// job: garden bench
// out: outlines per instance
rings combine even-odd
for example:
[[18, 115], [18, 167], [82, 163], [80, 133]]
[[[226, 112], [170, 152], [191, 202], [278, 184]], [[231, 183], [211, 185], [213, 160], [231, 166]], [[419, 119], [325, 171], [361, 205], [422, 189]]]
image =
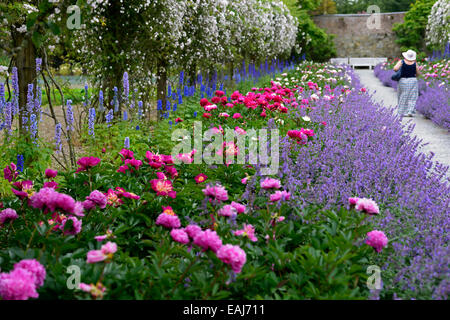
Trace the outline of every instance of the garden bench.
[[378, 64], [378, 63], [387, 61], [387, 58], [349, 58], [349, 64], [353, 67], [351, 68], [359, 67], [363, 67], [368, 66], [370, 70], [371, 69]]
[[348, 64], [348, 58], [334, 58], [330, 59], [330, 62], [333, 64]]

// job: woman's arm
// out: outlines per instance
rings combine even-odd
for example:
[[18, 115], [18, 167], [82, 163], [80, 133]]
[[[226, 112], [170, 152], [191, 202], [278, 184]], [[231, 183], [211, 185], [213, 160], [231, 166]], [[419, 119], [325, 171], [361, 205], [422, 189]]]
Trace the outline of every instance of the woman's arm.
[[400, 69], [402, 62], [402, 60], [398, 61], [396, 65], [395, 65], [393, 69], [394, 71], [398, 71]]
[[416, 61], [416, 76], [419, 75], [420, 75], [420, 70], [418, 65]]

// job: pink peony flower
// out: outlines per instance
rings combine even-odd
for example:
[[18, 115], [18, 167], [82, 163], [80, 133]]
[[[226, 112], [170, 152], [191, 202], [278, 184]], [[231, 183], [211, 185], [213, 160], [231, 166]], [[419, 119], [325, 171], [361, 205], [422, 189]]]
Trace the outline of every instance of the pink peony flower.
[[123, 149], [118, 153], [121, 155], [123, 162], [126, 159], [134, 159], [134, 155], [133, 151], [127, 149]]
[[351, 197], [347, 199], [349, 200], [348, 201], [351, 206], [355, 206], [357, 203], [359, 199], [360, 198], [355, 197]]
[[24, 180], [26, 181], [18, 181], [13, 183], [13, 186], [18, 189], [11, 188], [12, 192], [22, 200], [31, 196], [34, 194], [33, 187], [33, 182], [29, 180]]
[[208, 99], [204, 98], [203, 97], [200, 101], [200, 106], [203, 107], [209, 104], [209, 103]]
[[195, 244], [203, 248], [204, 251], [210, 249], [214, 252], [215, 252], [222, 246], [222, 242], [220, 238], [215, 231], [212, 231], [208, 229], [207, 230], [198, 232], [195, 236], [194, 239], [194, 244]]
[[270, 195], [270, 200], [271, 202], [275, 202], [280, 200], [284, 200], [285, 201], [289, 200], [291, 195], [289, 192], [285, 191], [276, 191], [274, 194]]
[[30, 272], [34, 275], [35, 279], [35, 286], [38, 288], [42, 286], [44, 282], [46, 275], [46, 271], [44, 267], [41, 263], [34, 259], [24, 259], [14, 265], [14, 270], [21, 268], [26, 270]]
[[38, 294], [36, 290], [36, 278], [33, 273], [25, 269], [21, 268], [18, 268], [13, 270], [8, 273], [0, 273], [0, 297], [4, 300], [27, 300], [30, 298], [38, 298]]
[[181, 224], [179, 219], [178, 216], [166, 213], [162, 213], [157, 217], [156, 222], [157, 225], [161, 225], [167, 228], [180, 228]]
[[170, 234], [174, 241], [184, 244], [190, 243], [189, 242], [189, 237], [185, 230], [181, 229], [172, 229], [170, 233]]
[[18, 177], [17, 166], [13, 163], [9, 164], [11, 165], [5, 167], [3, 171], [4, 171], [4, 179], [8, 180], [10, 182]]
[[240, 135], [245, 135], [247, 132], [243, 129], [239, 127], [235, 127], [235, 132]]
[[[164, 169], [166, 170], [166, 171], [171, 177], [173, 179], [177, 177], [179, 175], [177, 170], [174, 166], [170, 165], [165, 165]], [[166, 176], [166, 178], [164, 180], [168, 178]]]
[[237, 215], [237, 211], [233, 206], [229, 205], [225, 205], [225, 206], [218, 210], [218, 214], [219, 216], [232, 217]]
[[208, 186], [204, 189], [202, 190], [205, 195], [206, 196], [219, 201], [224, 201], [228, 200], [228, 194], [226, 189], [222, 186], [218, 184], [219, 185], [212, 186]]
[[241, 179], [241, 183], [243, 184], [247, 184], [248, 177], [244, 177], [246, 178]]
[[232, 117], [233, 119], [237, 119], [242, 118], [242, 115], [239, 113], [234, 113]]
[[198, 175], [194, 178], [197, 184], [204, 182], [208, 177], [203, 173], [202, 173]]
[[369, 214], [370, 215], [374, 215], [379, 214], [379, 210], [378, 206], [375, 201], [371, 200], [373, 199], [362, 198], [358, 200], [355, 207], [356, 210], [364, 212]]
[[18, 218], [18, 216], [15, 210], [10, 208], [8, 208], [1, 211], [0, 212], [0, 225], [2, 225], [14, 220]]
[[120, 187], [116, 187], [116, 190], [114, 192], [118, 195], [116, 196], [121, 197], [137, 200], [141, 199], [139, 198], [141, 197], [131, 192], [128, 192], [124, 190], [124, 189]]
[[150, 181], [152, 189], [157, 192], [157, 195], [164, 196], [168, 196], [174, 199], [176, 198], [176, 193], [173, 189], [173, 187], [172, 182], [168, 180], [154, 179]]
[[106, 290], [106, 287], [102, 286], [104, 285], [100, 283], [95, 284], [97, 285], [91, 284], [80, 283], [79, 285], [79, 289], [85, 292], [87, 292], [91, 294], [95, 299], [99, 298], [102, 299]]
[[50, 179], [50, 178], [54, 178], [56, 177], [58, 172], [56, 171], [58, 170], [46, 169], [45, 172], [45, 176]]
[[385, 234], [382, 231], [374, 230], [367, 233], [367, 238], [365, 242], [367, 244], [371, 246], [375, 249], [376, 252], [381, 252], [383, 248], [387, 246], [388, 240], [388, 239]]
[[83, 157], [77, 161], [77, 163], [80, 167], [77, 169], [75, 173], [81, 172], [82, 171], [86, 171], [93, 167], [97, 165], [101, 162], [101, 159], [100, 159], [96, 157]]
[[241, 273], [242, 268], [246, 261], [246, 255], [245, 251], [238, 246], [227, 244], [218, 249], [216, 254], [219, 259], [225, 263], [231, 265], [232, 270], [236, 273]]
[[105, 195], [107, 199], [107, 204], [112, 206], [116, 207], [120, 206], [123, 202], [123, 200], [119, 198], [119, 197], [116, 192], [113, 189], [109, 189], [107, 193], [105, 193]]
[[43, 188], [52, 188], [56, 190], [57, 188], [58, 190], [58, 183], [54, 181], [47, 181], [49, 182], [45, 182], [43, 185]]
[[248, 237], [251, 241], [256, 242], [257, 240], [256, 236], [255, 235], [255, 229], [250, 223], [249, 225], [245, 224], [244, 225], [243, 229], [235, 231], [234, 230], [234, 235], [239, 236], [243, 235], [244, 237]]
[[200, 232], [202, 232], [202, 230], [199, 226], [195, 225], [189, 225], [183, 229], [185, 230], [185, 231], [191, 239], [194, 239], [196, 235]]
[[267, 178], [260, 183], [261, 188], [266, 189], [279, 189], [281, 186], [281, 184], [279, 180], [271, 178]]
[[95, 190], [91, 192], [89, 196], [86, 197], [86, 200], [93, 202], [94, 204], [95, 205], [99, 206], [102, 210], [103, 209], [106, 207], [107, 201], [107, 197], [101, 192], [97, 190]]
[[242, 204], [240, 204], [236, 202], [232, 201], [231, 204], [231, 206], [235, 208], [238, 214], [244, 213], [246, 209], [246, 206]]
[[137, 171], [138, 171], [141, 165], [142, 165], [142, 161], [141, 160], [131, 159], [125, 159], [125, 165], [129, 166], [128, 167], [128, 168], [133, 169]]
[[108, 242], [102, 246], [100, 250], [92, 250], [88, 252], [87, 257], [87, 263], [93, 263], [100, 262], [105, 260], [109, 260], [108, 261], [112, 259], [113, 255], [117, 250], [117, 245], [112, 242]]
[[[77, 219], [76, 217], [69, 217], [65, 219], [64, 219], [59, 227], [60, 230], [64, 232], [62, 233], [65, 235], [75, 235], [81, 232], [82, 221]], [[70, 227], [66, 228], [66, 225], [69, 220], [70, 220], [72, 224]]]
[[111, 238], [115, 238], [115, 236], [113, 236], [112, 231], [109, 229], [108, 229], [105, 235], [97, 236], [96, 236], [93, 238], [99, 242], [103, 241], [103, 240]]

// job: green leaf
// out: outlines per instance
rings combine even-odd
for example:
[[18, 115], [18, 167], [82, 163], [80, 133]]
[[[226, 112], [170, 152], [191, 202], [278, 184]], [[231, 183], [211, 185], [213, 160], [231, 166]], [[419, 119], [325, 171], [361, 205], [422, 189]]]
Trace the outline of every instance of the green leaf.
[[32, 37], [33, 44], [38, 48], [40, 48], [42, 44], [44, 39], [43, 35], [36, 31], [34, 31]]

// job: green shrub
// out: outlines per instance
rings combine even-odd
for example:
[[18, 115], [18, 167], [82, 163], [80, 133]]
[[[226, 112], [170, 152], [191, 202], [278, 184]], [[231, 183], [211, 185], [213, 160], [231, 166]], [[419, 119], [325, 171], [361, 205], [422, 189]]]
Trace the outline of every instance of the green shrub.
[[419, 55], [417, 56], [421, 57], [426, 54], [421, 52], [426, 49], [425, 44], [425, 33], [429, 15], [432, 7], [437, 0], [417, 0], [411, 7], [411, 9], [405, 14], [404, 23], [399, 23], [395, 24], [393, 30], [396, 34], [397, 38], [396, 41], [401, 47], [402, 51], [406, 51], [409, 49], [415, 50]]

